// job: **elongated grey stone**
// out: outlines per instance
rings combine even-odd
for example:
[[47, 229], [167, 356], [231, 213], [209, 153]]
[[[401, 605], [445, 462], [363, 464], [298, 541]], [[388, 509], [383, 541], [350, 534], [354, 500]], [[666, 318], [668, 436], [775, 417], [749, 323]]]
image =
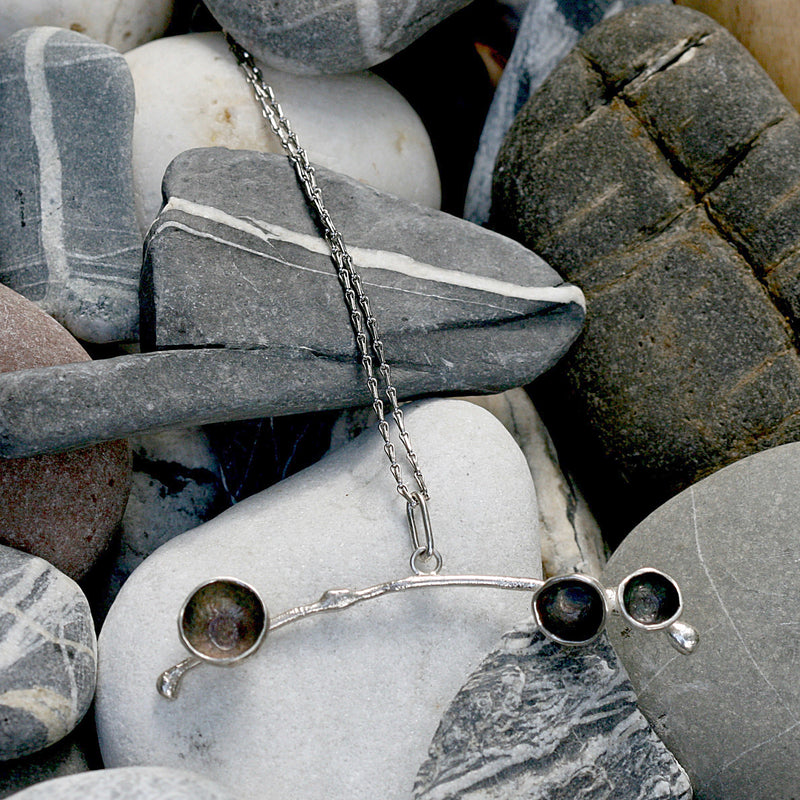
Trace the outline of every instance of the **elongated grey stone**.
[[[343, 296], [324, 242], [316, 228], [290, 166], [283, 157], [215, 148], [182, 153], [168, 170], [164, 184], [168, 202], [149, 233], [142, 279], [142, 346], [165, 351], [65, 367], [20, 371], [0, 376], [0, 456], [19, 455], [66, 448], [144, 430], [362, 405], [370, 402]], [[511, 240], [451, 216], [403, 201], [321, 168], [316, 171], [326, 204], [347, 240], [371, 303], [401, 397], [494, 391], [525, 384], [557, 361], [579, 333], [584, 315], [582, 292], [561, 280], [537, 255]]]
[[131, 141], [134, 106], [133, 84], [124, 58], [113, 48], [72, 31], [49, 27], [25, 28], [0, 44], [0, 226], [0, 281], [37, 303], [79, 338], [93, 343], [135, 339], [138, 314], [138, 279], [141, 263], [141, 239], [135, 220], [131, 164]]
[[519, 800], [568, 800], [611, 797], [629, 800], [691, 800], [692, 792], [688, 777], [637, 708], [636, 697], [627, 675], [604, 634], [591, 648], [565, 648], [545, 640], [532, 622], [506, 635], [499, 647], [487, 656], [456, 696], [443, 717], [415, 783], [413, 800], [493, 800], [510, 797]]
[[93, 623], [87, 600], [76, 583], [40, 558], [0, 545], [0, 762], [32, 753], [58, 741], [73, 729], [87, 711], [94, 694], [96, 661], [96, 642]]

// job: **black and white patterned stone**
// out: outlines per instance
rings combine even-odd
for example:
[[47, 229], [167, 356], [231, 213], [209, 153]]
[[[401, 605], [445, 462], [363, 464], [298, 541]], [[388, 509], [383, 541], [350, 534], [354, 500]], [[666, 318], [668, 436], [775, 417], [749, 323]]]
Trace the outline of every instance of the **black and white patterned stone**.
[[97, 649], [93, 622], [87, 600], [75, 582], [40, 558], [0, 545], [0, 760], [13, 759], [39, 750], [60, 740], [76, 726], [88, 709], [94, 694]]
[[[208, 149], [185, 152], [175, 160], [164, 178], [168, 201], [148, 235], [142, 281], [141, 345], [167, 352], [140, 354], [50, 370], [27, 370], [0, 376], [0, 398], [4, 411], [0, 432], [0, 455], [23, 455], [165, 427], [289, 414], [367, 404], [370, 399], [361, 370], [343, 296], [322, 240], [286, 158], [251, 152]], [[340, 227], [363, 278], [401, 397], [495, 391], [527, 383], [562, 357], [581, 329], [584, 313], [582, 292], [561, 280], [537, 255], [511, 240], [451, 216], [404, 201], [318, 167], [317, 176], [331, 214]]]
[[184, 770], [154, 766], [131, 766], [112, 769], [99, 769], [91, 772], [54, 779], [35, 785], [13, 795], [17, 800], [238, 800], [237, 793], [203, 776]]
[[477, 224], [486, 224], [490, 216], [492, 187], [492, 174], [497, 156], [505, 136], [523, 105], [574, 46], [582, 34], [601, 21], [629, 7], [670, 0], [539, 0], [529, 0], [514, 42], [514, 47], [496, 91], [484, 125], [469, 181], [463, 217]]
[[579, 482], [607, 538], [615, 542], [656, 507], [697, 480], [747, 454], [799, 438], [800, 432], [800, 355], [797, 348], [800, 246], [800, 169], [800, 117], [745, 49], [712, 19], [686, 8], [658, 4], [633, 8], [592, 28], [523, 108], [505, 140], [495, 172], [493, 219], [497, 227], [542, 253], [553, 266], [585, 289], [590, 312], [579, 344], [539, 385], [534, 398], [563, 458]]
[[141, 239], [135, 218], [131, 163], [131, 141], [134, 107], [133, 85], [125, 60], [116, 50], [72, 31], [40, 26], [18, 32], [0, 44], [0, 241], [0, 281], [38, 304], [82, 340], [98, 343], [136, 338], [138, 277], [141, 264]]
[[381, 62], [409, 45], [436, 24], [467, 4], [470, 0], [360, 0], [344, 3], [336, 0], [255, 0], [244, 4], [235, 0], [208, 0], [206, 4], [221, 26], [257, 57], [269, 65], [285, 71], [303, 74], [349, 72], [368, 68]]
[[627, 675], [605, 636], [588, 648], [564, 648], [545, 639], [532, 622], [507, 634], [498, 648], [488, 655], [456, 696], [444, 716], [431, 745], [428, 758], [419, 771], [413, 793], [414, 800], [498, 800], [512, 797], [521, 800], [593, 800], [612, 797], [627, 800], [691, 800], [692, 792], [688, 777], [636, 707], [636, 696]]
[[700, 643], [692, 657], [678, 656], [663, 636], [630, 634], [617, 619], [609, 622], [609, 635], [637, 690], [641, 709], [687, 770], [698, 796], [706, 800], [793, 800], [800, 785], [800, 576], [800, 538], [796, 535], [800, 520], [800, 443], [791, 443], [747, 457], [701, 480], [657, 509], [629, 534], [610, 559], [602, 579], [609, 586], [644, 564], [668, 572], [680, 585], [684, 601], [684, 620], [699, 629]]

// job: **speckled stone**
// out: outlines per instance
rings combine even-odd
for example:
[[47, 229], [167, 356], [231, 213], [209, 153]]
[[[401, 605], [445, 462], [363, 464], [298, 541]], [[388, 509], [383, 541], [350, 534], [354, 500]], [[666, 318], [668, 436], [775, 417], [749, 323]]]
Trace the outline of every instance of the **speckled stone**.
[[238, 793], [201, 776], [185, 770], [151, 766], [130, 766], [113, 769], [107, 769], [54, 779], [31, 787], [14, 795], [18, 800], [240, 800]]
[[464, 217], [477, 224], [486, 224], [490, 218], [492, 187], [492, 174], [500, 147], [516, 116], [527, 101], [574, 46], [580, 37], [594, 25], [629, 7], [655, 2], [670, 2], [668, 0], [541, 0], [528, 0], [513, 49], [498, 85], [482, 131], [470, 178], [464, 210]]
[[82, 340], [98, 343], [136, 339], [138, 319], [138, 276], [141, 265], [141, 238], [136, 225], [131, 164], [134, 99], [133, 85], [125, 60], [116, 50], [75, 32], [41, 26], [21, 31], [0, 43], [0, 106], [4, 109], [0, 122], [0, 281], [34, 301]]
[[87, 711], [94, 695], [96, 662], [96, 642], [93, 622], [87, 600], [73, 581], [40, 558], [0, 545], [0, 697], [0, 760], [8, 760], [34, 752], [58, 741], [73, 729]]
[[206, 4], [223, 28], [231, 33], [244, 46], [267, 64], [286, 71], [302, 74], [349, 72], [374, 66], [406, 47], [436, 24], [467, 4], [470, 0], [417, 0], [411, 4], [403, 0], [360, 0], [344, 4], [336, 0], [254, 0], [246, 4], [230, 0], [209, 0]]
[[504, 144], [495, 173], [494, 224], [538, 252], [587, 293], [587, 325], [579, 344], [537, 388], [534, 398], [566, 464], [572, 469], [606, 535], [613, 543], [662, 502], [700, 478], [742, 456], [800, 437], [800, 359], [796, 346], [800, 220], [797, 188], [800, 184], [800, 117], [743, 47], [711, 19], [686, 8], [658, 4], [631, 9], [593, 28], [521, 111]]
[[[337, 587], [362, 588], [409, 574], [410, 540], [403, 501], [398, 495], [375, 427], [313, 466], [236, 505], [204, 525], [170, 541], [145, 561], [125, 583], [103, 626], [96, 710], [103, 760], [109, 766], [143, 762], [157, 749], [160, 763], [188, 767], [229, 785], [251, 800], [316, 800], [326, 797], [395, 800], [407, 798], [445, 705], [506, 627], [530, 612], [530, 598], [523, 593], [451, 588], [406, 592], [298, 623], [270, 634], [262, 650], [235, 668], [199, 667], [186, 675], [177, 700], [169, 701], [156, 694], [156, 676], [187, 654], [178, 641], [175, 620], [184, 598], [200, 583], [216, 575], [235, 576], [258, 588], [273, 616]], [[405, 418], [432, 494], [430, 513], [446, 572], [541, 575], [535, 495], [526, 461], [498, 420], [472, 404], [451, 400], [433, 400], [406, 406]]]
[[643, 712], [686, 769], [700, 799], [707, 800], [792, 800], [800, 784], [800, 627], [797, 610], [800, 605], [800, 540], [796, 533], [800, 519], [800, 443], [791, 443], [753, 455], [710, 475], [658, 508], [630, 533], [610, 559], [602, 580], [610, 586], [643, 564], [664, 570], [680, 584], [684, 601], [683, 619], [698, 629], [701, 641], [691, 657], [678, 656], [663, 636], [631, 634], [617, 619], [608, 623], [612, 643], [629, 672]]
[[625, 671], [605, 636], [587, 648], [564, 648], [545, 639], [531, 622], [507, 634], [498, 648], [488, 655], [464, 685], [445, 713], [431, 745], [428, 759], [421, 767], [413, 792], [414, 800], [428, 800], [516, 798], [520, 800], [571, 800], [613, 797], [628, 800], [692, 800], [692, 790], [685, 772], [652, 730], [636, 704], [636, 696]]
[[[117, 441], [70, 452], [26, 458], [0, 459], [0, 541], [44, 558], [73, 578], [82, 577], [106, 548], [125, 508], [130, 482], [129, 448], [126, 441]], [[29, 301], [4, 286], [0, 286], [0, 374], [21, 369], [90, 360], [85, 351], [60, 325]]]

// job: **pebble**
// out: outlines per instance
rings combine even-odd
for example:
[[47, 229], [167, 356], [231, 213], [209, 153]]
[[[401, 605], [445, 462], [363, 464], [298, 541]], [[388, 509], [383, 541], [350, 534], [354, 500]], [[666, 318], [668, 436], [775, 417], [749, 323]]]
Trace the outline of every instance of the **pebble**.
[[[148, 44], [125, 55], [137, 90], [133, 142], [133, 172], [138, 220], [142, 233], [148, 229], [162, 205], [161, 182], [168, 164], [180, 153], [191, 148], [216, 146], [283, 154], [279, 140], [269, 131], [253, 93], [220, 32], [210, 32], [168, 37]], [[439, 176], [430, 140], [419, 117], [401, 95], [376, 76], [367, 73], [319, 77], [299, 77], [263, 67], [264, 78], [274, 89], [277, 97], [311, 160], [382, 190], [431, 207], [438, 207], [440, 200]]]
[[[68, 447], [164, 427], [300, 413], [370, 403], [346, 308], [330, 259], [288, 162], [279, 156], [212, 148], [187, 152], [174, 161], [164, 180], [169, 201], [149, 234], [142, 280], [142, 347], [164, 352], [125, 356], [85, 365], [0, 376], [0, 399], [4, 410], [0, 450], [5, 457]], [[376, 315], [400, 396], [495, 390], [524, 384], [556, 362], [579, 334], [583, 319], [583, 296], [534, 254], [509, 239], [443, 213], [409, 203], [319, 167], [316, 174], [327, 205], [350, 247]], [[229, 265], [236, 264], [237, 278], [232, 279]]]
[[677, 0], [678, 4], [691, 7], [710, 16], [729, 30], [748, 49], [794, 106], [800, 111], [800, 55], [800, 8], [794, 0]]
[[0, 761], [17, 758], [37, 751], [60, 740], [76, 726], [88, 709], [94, 695], [97, 652], [93, 621], [87, 600], [77, 585], [68, 577], [40, 558], [0, 545], [0, 650]]
[[226, 494], [219, 464], [212, 450], [208, 437], [199, 428], [186, 428], [133, 436], [130, 441], [132, 452], [132, 472], [131, 491], [122, 520], [119, 536], [115, 540], [102, 602], [102, 610], [107, 610], [124, 582], [137, 566], [161, 545], [178, 535], [207, 521], [230, 505]]
[[[96, 710], [103, 760], [109, 766], [151, 762], [156, 748], [159, 764], [189, 767], [257, 800], [339, 797], [396, 800], [407, 797], [443, 710], [470, 672], [510, 623], [530, 614], [530, 598], [522, 593], [463, 588], [420, 590], [370, 602], [271, 634], [265, 649], [234, 669], [202, 666], [187, 675], [179, 697], [171, 702], [156, 694], [156, 676], [186, 655], [178, 640], [174, 620], [186, 596], [202, 581], [225, 573], [259, 588], [273, 614], [316, 598], [331, 587], [361, 588], [408, 575], [410, 547], [404, 504], [396, 493], [376, 428], [335, 451], [314, 466], [237, 505], [206, 524], [169, 542], [143, 563], [124, 585], [104, 624], [100, 638], [101, 659]], [[430, 513], [446, 573], [540, 575], [536, 498], [525, 459], [503, 427], [487, 412], [463, 401], [436, 400], [407, 406], [405, 418], [431, 492]]]
[[256, 56], [271, 66], [291, 73], [304, 74], [351, 72], [372, 67], [408, 46], [435, 25], [466, 5], [470, 0], [416, 0], [412, 4], [402, 0], [361, 0], [344, 4], [336, 0], [293, 0], [290, 4], [256, 0], [244, 5], [234, 0], [208, 0], [207, 6], [223, 28]]
[[[125, 507], [130, 483], [129, 449], [126, 441], [114, 441], [88, 448], [63, 453], [0, 460], [0, 527], [2, 542], [42, 557], [73, 578], [83, 577], [108, 545]], [[0, 373], [34, 372], [33, 368], [79, 361], [86, 363], [89, 357], [80, 345], [56, 322], [23, 297], [0, 284]]]
[[238, 793], [203, 777], [185, 770], [153, 766], [131, 766], [112, 769], [103, 769], [81, 774], [57, 778], [31, 787], [14, 795], [15, 800], [240, 800]]
[[489, 221], [492, 201], [492, 175], [501, 145], [516, 116], [528, 100], [574, 46], [580, 37], [596, 24], [627, 8], [647, 3], [666, 2], [670, 0], [557, 0], [529, 0], [526, 5], [511, 55], [506, 65], [489, 109], [480, 139], [469, 180], [463, 216], [474, 223], [484, 225]]
[[797, 264], [800, 230], [797, 187], [800, 183], [800, 117], [743, 47], [711, 19], [679, 6], [651, 5], [630, 10], [593, 28], [522, 110], [504, 145], [495, 174], [495, 224], [541, 254], [556, 270], [585, 289], [589, 311], [581, 342], [537, 389], [533, 396], [563, 459], [580, 483], [606, 537], [614, 543], [657, 506], [698, 479], [744, 455], [800, 437], [800, 361], [791, 329], [799, 330]]
[[124, 59], [116, 50], [75, 32], [51, 27], [35, 27], [18, 32], [0, 44], [0, 105], [3, 109], [0, 142], [0, 281], [36, 302], [78, 338], [95, 344], [136, 339], [138, 320], [138, 277], [141, 264], [141, 238], [135, 220], [131, 171], [131, 142], [134, 107], [133, 85]]
[[19, 30], [33, 26], [53, 26], [78, 32], [123, 52], [162, 35], [166, 29], [172, 13], [174, 0], [125, 0], [112, 4], [104, 0], [60, 0], [56, 3], [46, 0], [4, 0], [2, 14], [0, 18], [0, 42]]
[[500, 797], [524, 800], [574, 800], [578, 798], [624, 798], [630, 800], [692, 800], [692, 790], [687, 775], [654, 732], [636, 705], [636, 696], [627, 675], [605, 635], [588, 647], [564, 648], [545, 639], [532, 622], [509, 633], [472, 674], [444, 714], [414, 787], [413, 800], [442, 800], [465, 797], [476, 800], [495, 800]]
[[795, 534], [800, 516], [800, 499], [796, 490], [800, 477], [800, 444], [792, 443], [747, 457], [698, 482], [656, 510], [626, 538], [610, 559], [603, 580], [609, 586], [640, 566], [651, 566], [669, 573], [681, 586], [685, 610], [682, 618], [700, 631], [700, 644], [691, 657], [678, 656], [661, 634], [629, 634], [618, 621], [610, 624], [611, 641], [630, 674], [642, 710], [688, 772], [698, 797], [708, 800], [772, 800], [793, 797], [800, 783], [800, 669], [798, 660], [800, 583], [796, 566], [800, 560], [800, 542]]

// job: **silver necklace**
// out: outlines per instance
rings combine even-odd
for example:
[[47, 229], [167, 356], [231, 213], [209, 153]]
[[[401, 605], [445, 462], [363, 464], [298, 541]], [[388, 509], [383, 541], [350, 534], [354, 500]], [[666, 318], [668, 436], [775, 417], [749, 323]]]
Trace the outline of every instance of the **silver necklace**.
[[[428, 507], [430, 496], [403, 417], [375, 317], [346, 245], [326, 208], [309, 159], [252, 56], [227, 35], [228, 43], [255, 95], [267, 124], [279, 139], [321, 226], [345, 299], [389, 467], [397, 489], [405, 502], [411, 541], [411, 575], [362, 589], [329, 589], [315, 602], [297, 606], [273, 618], [255, 588], [232, 577], [214, 577], [195, 588], [182, 605], [178, 617], [179, 638], [191, 655], [158, 676], [157, 689], [163, 697], [176, 700], [183, 675], [198, 665], [234, 666], [257, 651], [269, 632], [321, 612], [338, 611], [368, 600], [413, 589], [440, 587], [478, 587], [531, 592], [533, 616], [544, 636], [563, 646], [584, 646], [600, 637], [609, 614], [619, 614], [630, 627], [647, 631], [664, 630], [673, 646], [683, 654], [691, 654], [700, 640], [697, 630], [678, 619], [683, 611], [683, 599], [677, 582], [662, 571], [646, 567], [628, 575], [617, 587], [608, 589], [591, 576], [576, 574], [555, 577], [544, 581], [535, 578], [482, 575], [439, 575], [444, 560], [435, 545]], [[411, 489], [403, 477], [380, 389], [381, 383], [417, 488]]]

